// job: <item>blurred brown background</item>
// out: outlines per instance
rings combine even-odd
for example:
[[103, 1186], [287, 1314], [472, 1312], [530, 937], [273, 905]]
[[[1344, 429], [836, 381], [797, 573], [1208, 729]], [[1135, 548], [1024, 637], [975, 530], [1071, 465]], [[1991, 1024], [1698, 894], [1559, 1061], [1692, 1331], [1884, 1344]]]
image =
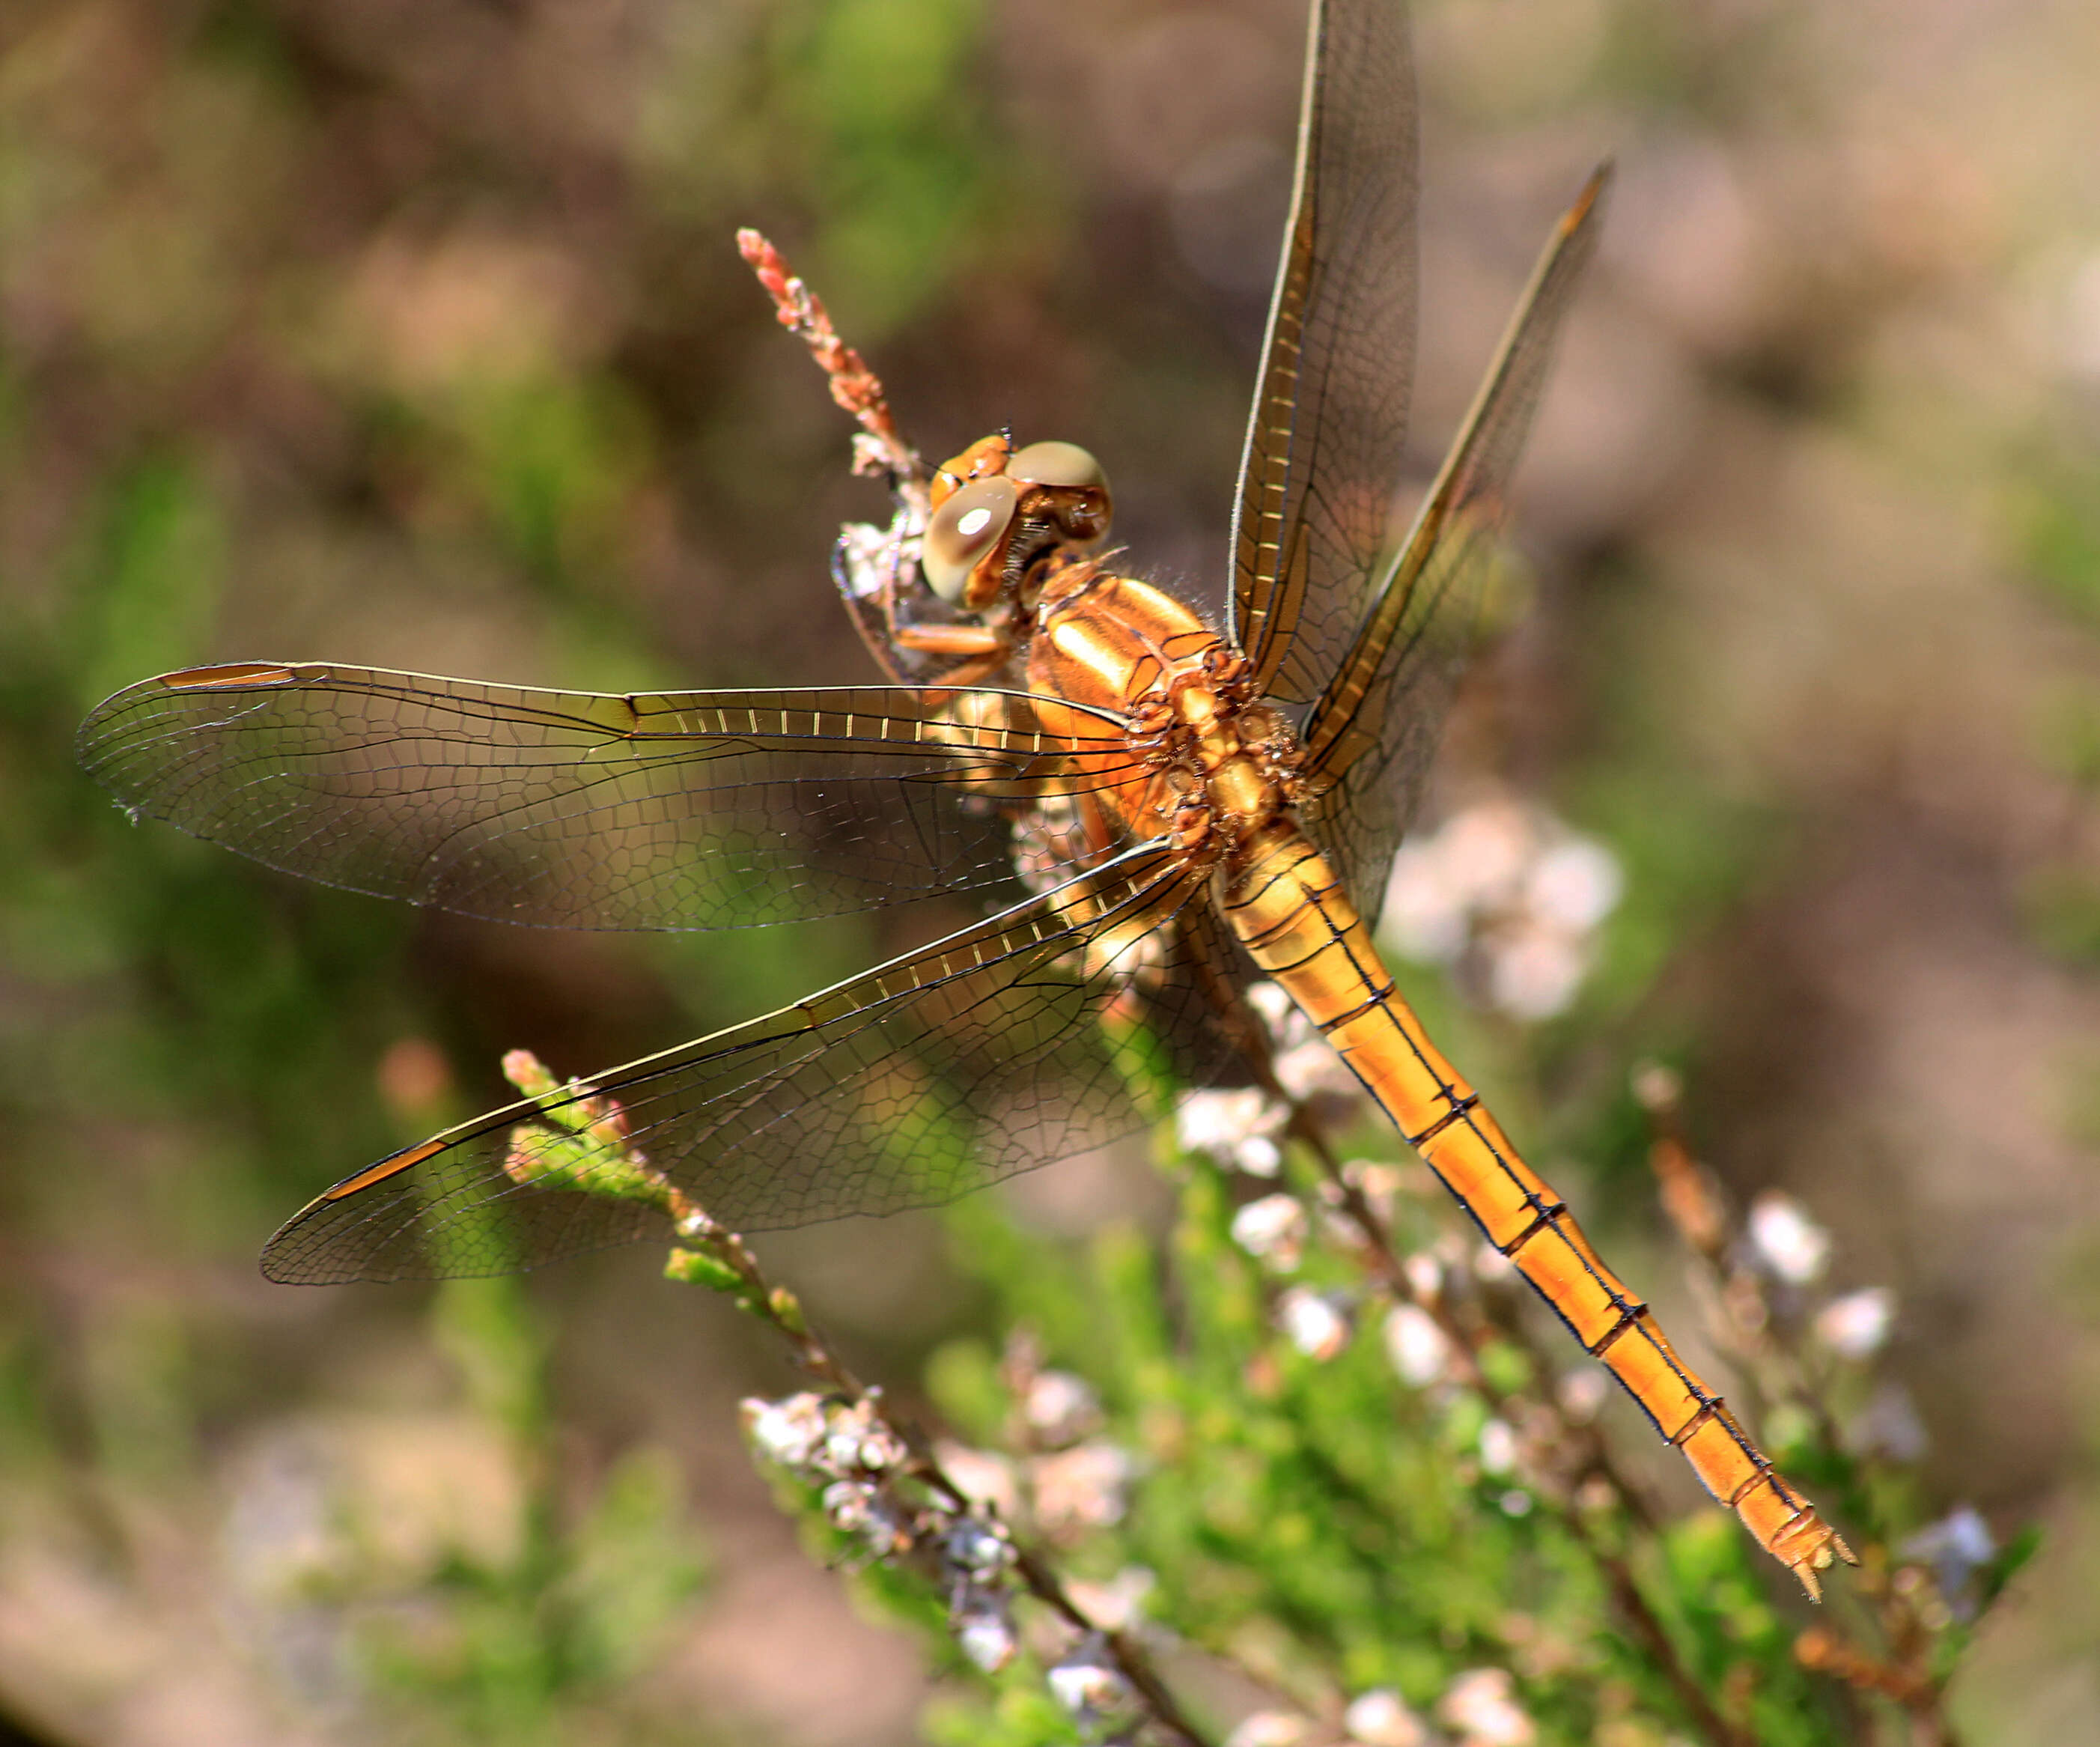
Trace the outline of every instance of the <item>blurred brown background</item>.
[[[883, 373], [916, 440], [942, 455], [999, 423], [1089, 443], [1118, 483], [1120, 536], [1156, 571], [1215, 582], [1287, 177], [1302, 20], [1297, 0], [7, 0], [0, 12], [0, 1711], [50, 1741], [246, 1743], [453, 1737], [388, 1710], [343, 1649], [346, 1617], [384, 1616], [411, 1639], [448, 1571], [500, 1567], [521, 1480], [474, 1370], [502, 1340], [418, 1293], [297, 1293], [263, 1286], [251, 1257], [272, 1224], [343, 1171], [492, 1097], [497, 1053], [524, 1043], [569, 1072], [659, 1047], [864, 963], [878, 930], [661, 943], [504, 933], [294, 886], [153, 827], [130, 831], [71, 765], [71, 726], [101, 694], [156, 670], [218, 659], [318, 658], [602, 689], [867, 677], [824, 573], [834, 526], [884, 501], [845, 474], [846, 425], [737, 260], [734, 227], [766, 227]], [[1840, 1278], [1899, 1294], [1895, 1365], [1924, 1428], [1935, 1493], [2049, 1537], [1963, 1675], [1959, 1710], [1981, 1740], [2100, 1742], [2100, 1537], [2093, 1475], [2100, 1340], [2100, 11], [2076, 0], [1421, 0], [1425, 249], [1417, 471], [1433, 466], [1551, 218], [1602, 155], [1621, 165], [1608, 235], [1522, 480], [1532, 607], [1466, 699], [1446, 791], [1489, 774], [1545, 800], [1619, 854], [1630, 881], [1611, 955], [1623, 1044], [1683, 1061], [1701, 1143], [1738, 1193], [1782, 1185], [1834, 1229]], [[605, 1739], [904, 1739], [920, 1688], [910, 1641], [860, 1624], [777, 1518], [732, 1438], [735, 1396], [786, 1379], [713, 1309], [655, 1284], [640, 1255], [535, 1282], [554, 1377], [541, 1432], [555, 1496], [629, 1498], [644, 1538], [687, 1537], [708, 1582], [646, 1612], [632, 1667], [609, 1652]], [[768, 1247], [885, 1375], [970, 1316], [929, 1222], [898, 1221]]]

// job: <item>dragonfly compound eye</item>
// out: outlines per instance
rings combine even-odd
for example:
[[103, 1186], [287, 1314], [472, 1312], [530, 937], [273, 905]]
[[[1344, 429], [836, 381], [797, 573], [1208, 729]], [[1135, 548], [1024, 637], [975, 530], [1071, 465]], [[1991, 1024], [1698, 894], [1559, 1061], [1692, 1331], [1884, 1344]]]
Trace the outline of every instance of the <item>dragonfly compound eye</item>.
[[1058, 440], [1031, 443], [1012, 454], [1005, 470], [1008, 476], [1023, 483], [1056, 487], [1105, 488], [1105, 475], [1099, 462], [1090, 452], [1074, 444]]
[[1014, 452], [1007, 463], [1006, 475], [1024, 487], [1041, 488], [1030, 514], [1046, 516], [1067, 539], [1083, 545], [1096, 545], [1106, 540], [1111, 517], [1111, 499], [1103, 468], [1088, 451], [1065, 441], [1044, 441], [1029, 445]]
[[930, 519], [924, 534], [921, 570], [928, 584], [940, 598], [952, 603], [962, 602], [971, 572], [1002, 540], [1012, 520], [1021, 489], [1008, 478], [996, 475], [974, 480], [949, 496]]

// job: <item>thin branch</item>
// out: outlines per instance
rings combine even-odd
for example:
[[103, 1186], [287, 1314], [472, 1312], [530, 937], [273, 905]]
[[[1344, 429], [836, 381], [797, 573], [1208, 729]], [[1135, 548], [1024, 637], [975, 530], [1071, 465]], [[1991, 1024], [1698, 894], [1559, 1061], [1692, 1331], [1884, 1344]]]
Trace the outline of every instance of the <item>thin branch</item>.
[[[902, 1473], [937, 1493], [954, 1520], [973, 1517], [979, 1506], [945, 1473], [918, 1432], [892, 1418], [878, 1389], [863, 1383], [809, 1321], [796, 1294], [768, 1282], [743, 1237], [724, 1227], [635, 1147], [625, 1112], [616, 1101], [600, 1096], [575, 1096], [527, 1052], [514, 1051], [505, 1058], [504, 1072], [527, 1096], [549, 1100], [544, 1113], [549, 1128], [515, 1130], [506, 1171], [519, 1182], [556, 1183], [585, 1193], [648, 1202], [669, 1218], [682, 1246], [673, 1251], [666, 1271], [670, 1278], [720, 1290], [786, 1339], [797, 1366], [849, 1406], [860, 1449], [880, 1454], [845, 1464], [857, 1483], [871, 1486], [885, 1476]], [[995, 1533], [1026, 1590], [1074, 1627], [1103, 1646], [1114, 1669], [1151, 1722], [1185, 1747], [1207, 1747], [1130, 1634], [1096, 1626], [1072, 1600], [1048, 1559], [999, 1524]], [[894, 1522], [888, 1527], [892, 1555], [915, 1551], [920, 1540]]]
[[929, 477], [923, 459], [901, 435], [882, 384], [860, 353], [840, 339], [821, 299], [790, 267], [779, 249], [757, 230], [745, 227], [736, 234], [739, 251], [775, 304], [777, 320], [801, 339], [826, 375], [834, 401], [854, 417], [866, 436], [866, 444], [857, 452], [856, 471], [886, 471], [900, 486], [923, 490]]
[[[1767, 1395], [1806, 1411], [1828, 1449], [1844, 1449], [1842, 1434], [1821, 1392], [1811, 1386], [1809, 1359], [1789, 1338], [1786, 1323], [1775, 1314], [1757, 1273], [1732, 1258], [1732, 1222], [1720, 1194], [1692, 1154], [1683, 1123], [1681, 1085], [1674, 1073], [1657, 1063], [1637, 1069], [1632, 1087], [1651, 1127], [1650, 1158], [1665, 1210], [1696, 1260], [1710, 1294], [1710, 1334]], [[1868, 1512], [1869, 1558], [1858, 1580], [1861, 1593], [1875, 1602], [1890, 1653], [1880, 1658], [1861, 1648], [1827, 1620], [1799, 1635], [1793, 1649], [1799, 1665], [1902, 1705], [1921, 1745], [1955, 1747], [1955, 1733], [1944, 1713], [1944, 1683], [1930, 1673], [1934, 1648], [1954, 1615], [1936, 1576], [1924, 1563], [1904, 1563], [1891, 1575], [1886, 1556], [1886, 1531], [1871, 1510], [1872, 1494], [1863, 1494]], [[1853, 1457], [1863, 1471], [1876, 1466], [1871, 1453]]]

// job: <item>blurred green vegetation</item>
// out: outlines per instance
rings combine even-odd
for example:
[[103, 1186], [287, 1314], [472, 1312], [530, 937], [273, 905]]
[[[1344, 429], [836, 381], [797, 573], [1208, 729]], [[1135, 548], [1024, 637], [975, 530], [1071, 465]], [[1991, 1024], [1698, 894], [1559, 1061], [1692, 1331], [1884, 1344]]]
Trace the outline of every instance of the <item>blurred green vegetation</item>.
[[[20, 0], [0, 20], [0, 1714], [47, 1740], [1057, 1739], [1040, 1685], [945, 1683], [922, 1725], [924, 1644], [856, 1620], [774, 1518], [734, 1440], [734, 1398], [786, 1385], [766, 1351], [618, 1259], [532, 1285], [316, 1296], [265, 1287], [251, 1261], [266, 1232], [328, 1180], [499, 1096], [501, 1052], [529, 1043], [564, 1072], [597, 1068], [795, 996], [896, 943], [886, 924], [641, 942], [475, 929], [287, 881], [118, 814], [73, 766], [72, 730], [99, 696], [142, 675], [208, 660], [324, 657], [571, 686], [828, 682], [867, 676], [823, 575], [832, 529], [881, 501], [845, 474], [843, 423], [735, 258], [735, 225], [767, 227], [889, 380], [914, 436], [939, 452], [998, 424], [1083, 439], [1108, 460], [1136, 560], [1214, 589], [1262, 298], [1224, 275], [1198, 188], [1288, 149], [1300, 9], [899, 0], [633, 0], [602, 7], [340, 0]], [[1429, 142], [1420, 471], [1432, 465], [1546, 222], [1595, 156], [1622, 163], [1609, 246], [1525, 475], [1538, 599], [1463, 701], [1436, 810], [1501, 785], [1546, 800], [1619, 858], [1628, 887], [1578, 1004], [1538, 1026], [1497, 1018], [1418, 971], [1423, 1012], [1674, 1318], [1696, 1327], [1659, 1244], [1626, 1068], [1647, 1054], [1682, 1065], [1701, 1146], [1739, 1197], [1785, 1186], [1836, 1230], [1845, 1283], [1892, 1285], [1902, 1308], [1887, 1367], [1928, 1441], [1899, 1484], [1823, 1469], [1849, 1508], [1918, 1521], [1973, 1502], [2008, 1545], [2029, 1520], [2051, 1528], [1956, 1678], [1954, 1711], [1978, 1740], [2100, 1740], [2092, 1473], [2093, 1037], [2100, 1024], [2100, 580], [2089, 19], [1953, 3], [1912, 29], [1804, 5], [1686, 11], [1638, 0], [1427, 0], [1418, 9]], [[1510, 1515], [1462, 1462], [1476, 1410], [1405, 1394], [1367, 1337], [1325, 1366], [1279, 1344], [1215, 1177], [1191, 1169], [1171, 1217], [1118, 1177], [1094, 1239], [1043, 1238], [1070, 1210], [959, 1209], [953, 1269], [923, 1224], [783, 1241], [783, 1268], [898, 1396], [988, 1437], [1004, 1411], [992, 1355], [1016, 1319], [1092, 1379], [1149, 1472], [1084, 1561], [1156, 1567], [1155, 1612], [1244, 1658], [1430, 1699], [1528, 1617], [1542, 1669], [1524, 1693], [1551, 1738], [1633, 1742], [1617, 1714], [1675, 1715], [1598, 1617], [1595, 1583], [1542, 1512]], [[1760, 1739], [1833, 1739], [1829, 1684], [1784, 1672], [1794, 1613], [1738, 1533], [1685, 1515], [1641, 1577], [1703, 1673], [1754, 1661]], [[1272, 187], [1253, 174], [1224, 204], [1270, 239]]]

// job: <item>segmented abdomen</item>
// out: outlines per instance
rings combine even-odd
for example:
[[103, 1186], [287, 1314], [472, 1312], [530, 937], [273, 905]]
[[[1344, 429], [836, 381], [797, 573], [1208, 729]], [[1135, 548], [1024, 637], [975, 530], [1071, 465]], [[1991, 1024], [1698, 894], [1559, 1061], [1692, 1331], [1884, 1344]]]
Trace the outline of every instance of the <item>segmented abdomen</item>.
[[1418, 1018], [1396, 991], [1364, 922], [1323, 856], [1292, 824], [1280, 820], [1262, 832], [1226, 872], [1224, 907], [1231, 926], [1256, 963], [1289, 992], [1493, 1244], [1557, 1312], [1583, 1347], [1616, 1375], [1667, 1440], [1682, 1449], [1712, 1495], [1733, 1509], [1762, 1546], [1794, 1571], [1813, 1595], [1820, 1592], [1817, 1573], [1850, 1551], [1805, 1498], [1776, 1473], [1714, 1392], [1678, 1357], [1648, 1309], [1599, 1258], [1561, 1200], [1521, 1159], [1493, 1116], [1427, 1038]]

